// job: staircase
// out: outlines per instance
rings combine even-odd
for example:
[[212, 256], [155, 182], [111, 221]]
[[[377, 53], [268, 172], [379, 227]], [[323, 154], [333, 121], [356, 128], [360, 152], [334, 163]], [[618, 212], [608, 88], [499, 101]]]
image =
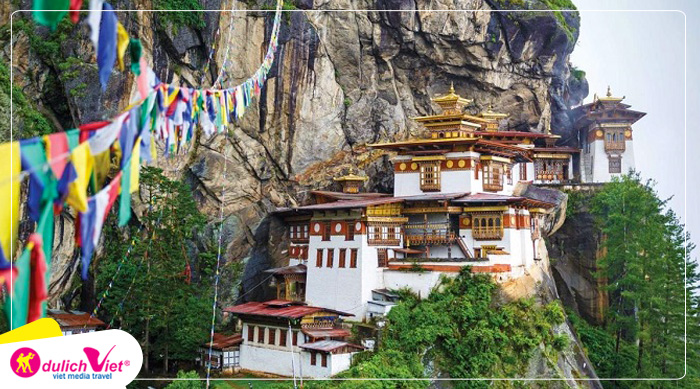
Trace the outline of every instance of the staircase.
[[460, 249], [467, 259], [468, 258], [473, 258], [473, 256], [468, 248], [466, 244], [461, 237], [457, 236], [456, 241]]

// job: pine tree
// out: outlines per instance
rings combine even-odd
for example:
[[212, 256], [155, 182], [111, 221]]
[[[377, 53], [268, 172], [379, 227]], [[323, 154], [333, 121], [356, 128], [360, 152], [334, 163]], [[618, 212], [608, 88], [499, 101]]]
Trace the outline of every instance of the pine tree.
[[[170, 359], [193, 360], [197, 354], [199, 346], [208, 339], [211, 312], [213, 260], [209, 253], [198, 253], [192, 242], [196, 233], [203, 228], [206, 219], [197, 209], [189, 187], [183, 183], [166, 178], [160, 169], [145, 166], [142, 170], [139, 195], [148, 208], [139, 219], [140, 224], [131, 226], [124, 235], [114, 228], [107, 235], [105, 255], [99, 264], [97, 279], [100, 290], [105, 289], [121, 263], [122, 268], [111, 289], [110, 294], [103, 304], [105, 316], [140, 340], [144, 354], [144, 368], [149, 371], [149, 360], [162, 360], [164, 371], [169, 370]], [[134, 243], [128, 258], [123, 261], [132, 239]]]

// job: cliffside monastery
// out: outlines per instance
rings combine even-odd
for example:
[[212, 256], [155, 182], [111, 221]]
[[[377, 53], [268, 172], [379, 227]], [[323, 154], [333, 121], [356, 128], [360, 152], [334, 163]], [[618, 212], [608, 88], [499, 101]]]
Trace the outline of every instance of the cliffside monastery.
[[462, 112], [472, 101], [461, 97], [451, 87], [448, 94], [432, 99], [443, 111], [439, 114], [414, 118], [425, 127], [425, 136], [405, 141], [375, 144], [370, 147], [391, 152], [394, 172], [394, 194], [366, 193], [361, 189], [367, 178], [353, 174], [335, 178], [342, 191], [313, 191], [314, 204], [279, 211], [277, 215], [287, 223], [289, 233], [289, 266], [269, 270], [277, 290], [277, 299], [265, 302], [250, 302], [224, 309], [241, 321], [242, 332], [229, 347], [229, 357], [222, 351], [212, 363], [217, 367], [237, 368], [286, 376], [328, 377], [348, 368], [353, 354], [365, 348], [347, 341], [350, 336], [349, 326], [341, 321], [343, 317], [356, 321], [374, 321], [388, 313], [397, 298], [391, 291], [406, 288], [426, 297], [442, 275], [454, 275], [467, 265], [476, 273], [488, 273], [500, 282], [522, 276], [543, 257], [543, 217], [557, 205], [536, 186], [572, 183], [603, 183], [634, 168], [632, 125], [644, 115], [610, 94], [573, 109], [575, 130], [580, 148], [557, 145], [560, 136], [551, 134], [505, 130], [507, 115], [487, 110], [474, 116]]

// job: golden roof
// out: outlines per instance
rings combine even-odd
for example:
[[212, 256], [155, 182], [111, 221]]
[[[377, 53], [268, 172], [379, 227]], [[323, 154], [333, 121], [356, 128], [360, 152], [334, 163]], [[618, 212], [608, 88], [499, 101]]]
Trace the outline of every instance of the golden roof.
[[471, 104], [474, 100], [463, 98], [455, 93], [454, 86], [452, 82], [448, 93], [442, 96], [433, 98], [432, 101], [438, 104], [442, 108], [444, 112], [461, 112], [462, 108], [467, 105]]
[[608, 85], [607, 91], [606, 93], [606, 97], [597, 97], [597, 93], [594, 97], [594, 101], [597, 100], [604, 102], [618, 102], [622, 101], [625, 97], [626, 96], [620, 97], [613, 97], [612, 95], [610, 86]]
[[360, 176], [355, 174], [351, 171], [350, 173], [344, 176], [333, 178], [333, 180], [337, 182], [356, 181], [367, 181], [368, 177], [364, 176]]
[[491, 103], [487, 110], [483, 111], [478, 114], [478, 116], [487, 119], [502, 119], [507, 117], [510, 115], [503, 113], [498, 113], [493, 111]]

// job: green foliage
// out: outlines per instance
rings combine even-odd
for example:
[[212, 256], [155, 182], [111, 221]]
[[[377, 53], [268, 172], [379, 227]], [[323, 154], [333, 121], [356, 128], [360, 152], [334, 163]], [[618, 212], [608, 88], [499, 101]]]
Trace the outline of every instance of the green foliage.
[[[374, 354], [369, 354], [354, 361], [352, 368], [342, 375], [346, 377], [425, 378], [427, 373], [422, 370], [428, 360], [441, 375], [457, 378], [496, 377], [513, 377], [524, 374], [529, 359], [540, 345], [545, 345], [546, 351], [566, 347], [565, 341], [554, 335], [553, 326], [562, 323], [566, 317], [558, 301], [539, 307], [533, 299], [524, 299], [500, 305], [495, 299], [497, 287], [487, 275], [473, 275], [467, 267], [456, 278], [443, 278], [440, 285], [426, 298], [422, 300], [410, 293], [400, 292], [401, 300], [389, 313], [382, 337], [380, 350]], [[482, 387], [485, 382], [472, 381], [458, 383], [457, 387]], [[429, 381], [410, 381], [417, 387], [428, 387]], [[396, 386], [375, 386], [379, 388]]]
[[[582, 340], [601, 377], [678, 378], [684, 375], [685, 349], [685, 320], [688, 319], [688, 344], [700, 344], [700, 323], [697, 292], [700, 279], [696, 263], [689, 258], [694, 247], [675, 214], [666, 209], [666, 201], [659, 199], [651, 181], [642, 182], [638, 173], [632, 172], [620, 178], [616, 178], [595, 195], [591, 202], [591, 209], [603, 237], [602, 250], [604, 255], [597, 263], [599, 269], [597, 276], [607, 281], [606, 290], [609, 296], [609, 308], [607, 313], [605, 330], [588, 328], [581, 320], [574, 320]], [[697, 348], [688, 347], [688, 372], [700, 372], [700, 360]], [[614, 387], [637, 387], [618, 382], [607, 386]], [[680, 387], [693, 387], [689, 380], [681, 381]], [[686, 317], [686, 304], [690, 311]], [[654, 387], [666, 387], [665, 383]]]
[[575, 67], [572, 67], [570, 71], [573, 78], [578, 81], [582, 81], [586, 76], [586, 72]]
[[12, 101], [13, 107], [12, 118], [10, 118], [10, 72], [8, 66], [2, 61], [0, 61], [0, 107], [3, 119], [0, 128], [0, 142], [5, 142], [10, 140], [10, 120], [12, 120], [14, 127], [13, 139], [18, 139], [32, 137], [51, 133], [55, 131], [55, 126], [29, 102], [21, 89], [16, 84], [12, 86]]
[[352, 103], [351, 99], [346, 97], [344, 100], [344, 106], [347, 107], [348, 107], [353, 104]]
[[[204, 387], [203, 381], [193, 380], [186, 380], [182, 381], [174, 381], [165, 387], [165, 389], [200, 389]], [[196, 371], [181, 371], [183, 370], [177, 372], [177, 378], [184, 379], [202, 379]]]
[[593, 197], [593, 193], [584, 191], [576, 190], [565, 190], [564, 193], [566, 193], [568, 197], [567, 202], [566, 217], [571, 217], [579, 213], [587, 211], [587, 207]]
[[[150, 354], [152, 360], [178, 359], [183, 360], [193, 360], [200, 345], [208, 339], [210, 326], [212, 293], [211, 282], [215, 256], [208, 253], [193, 254], [190, 242], [196, 233], [204, 226], [206, 219], [197, 209], [190, 188], [182, 182], [170, 180], [163, 175], [162, 170], [152, 167], [143, 167], [139, 189], [140, 198], [150, 209], [140, 218], [141, 226], [132, 226], [126, 234], [119, 233], [111, 224], [106, 234], [105, 253], [96, 271], [97, 291], [106, 290], [133, 238], [134, 244], [128, 259], [123, 262], [119, 277], [115, 280], [108, 297], [103, 304], [105, 316], [139, 339], [146, 354]], [[192, 272], [192, 283], [187, 282], [185, 272], [188, 262]]]
[[[203, 12], [162, 12], [157, 14], [158, 20], [162, 27], [166, 28], [169, 22], [175, 30], [180, 26], [184, 26], [196, 29], [202, 29], [206, 26]], [[195, 11], [204, 10], [199, 0], [154, 0], [153, 3], [154, 8], [160, 10], [190, 10]]]

